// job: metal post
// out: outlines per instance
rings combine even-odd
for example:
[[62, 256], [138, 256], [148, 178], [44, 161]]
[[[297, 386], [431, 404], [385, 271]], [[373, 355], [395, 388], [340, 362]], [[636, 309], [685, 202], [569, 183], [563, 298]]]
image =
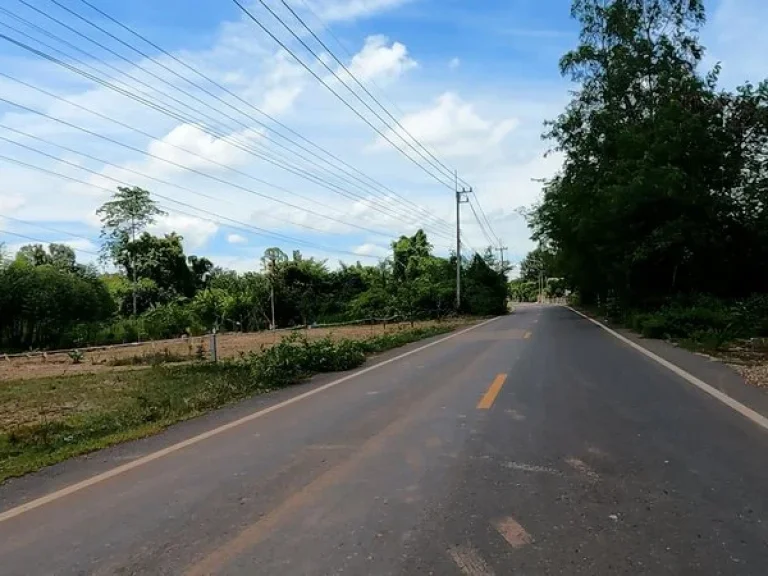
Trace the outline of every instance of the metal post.
[[211, 337], [210, 350], [210, 355], [212, 362], [216, 363], [218, 359], [217, 340], [217, 331], [215, 326], [212, 331]]

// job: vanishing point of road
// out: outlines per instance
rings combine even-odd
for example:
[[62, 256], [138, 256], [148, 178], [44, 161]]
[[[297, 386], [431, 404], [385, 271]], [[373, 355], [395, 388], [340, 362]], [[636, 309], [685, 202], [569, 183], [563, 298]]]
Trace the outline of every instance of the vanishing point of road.
[[565, 307], [523, 306], [513, 314], [385, 354], [353, 373], [319, 377], [299, 386], [265, 395], [172, 428], [156, 437], [106, 450], [0, 486], [0, 575], [104, 574], [279, 575], [434, 575], [438, 576], [671, 574], [768, 575], [768, 432], [765, 423], [686, 380], [683, 376]]

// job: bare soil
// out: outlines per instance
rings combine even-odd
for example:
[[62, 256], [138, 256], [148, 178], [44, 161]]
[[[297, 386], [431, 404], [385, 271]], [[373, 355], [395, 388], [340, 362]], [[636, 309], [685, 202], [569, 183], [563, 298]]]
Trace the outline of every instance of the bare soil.
[[[79, 363], [75, 363], [66, 350], [53, 353], [10, 356], [0, 356], [0, 386], [3, 381], [41, 378], [104, 372], [120, 372], [146, 368], [152, 357], [161, 358], [166, 356], [176, 362], [193, 361], [201, 354], [209, 358], [211, 340], [209, 336], [141, 343], [118, 347], [107, 347], [83, 350], [83, 356]], [[217, 336], [219, 358], [234, 358], [272, 346], [295, 331], [279, 330], [272, 332], [242, 333], [224, 333]], [[391, 323], [387, 324], [344, 326], [296, 330], [311, 339], [319, 339], [329, 335], [335, 338], [359, 339], [394, 331], [410, 328], [410, 323]], [[415, 322], [416, 327], [434, 325], [434, 321]], [[132, 363], [137, 365], [115, 365]]]

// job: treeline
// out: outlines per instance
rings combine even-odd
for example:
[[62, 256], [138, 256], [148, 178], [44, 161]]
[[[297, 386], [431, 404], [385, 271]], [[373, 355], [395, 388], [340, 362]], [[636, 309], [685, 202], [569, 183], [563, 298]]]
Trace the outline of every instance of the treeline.
[[568, 289], [574, 290], [585, 304], [609, 304], [625, 310], [703, 306], [702, 293], [730, 303], [768, 290], [768, 82], [748, 83], [731, 92], [718, 87], [719, 67], [702, 71], [703, 48], [697, 36], [706, 16], [701, 0], [577, 0], [571, 12], [581, 25], [580, 44], [561, 59], [562, 73], [578, 85], [566, 110], [550, 124], [547, 135], [564, 158], [562, 170], [546, 185], [542, 202], [530, 214], [534, 235], [550, 258], [551, 274], [564, 279]]
[[[289, 256], [277, 247], [267, 250], [252, 272], [240, 273], [218, 267], [206, 258], [185, 255], [180, 235], [154, 236], [143, 230], [159, 214], [146, 190], [122, 188], [102, 210], [104, 255], [119, 272], [101, 275], [95, 267], [78, 264], [71, 248], [57, 244], [24, 246], [13, 259], [0, 257], [0, 351], [61, 348], [201, 334], [216, 328], [221, 331], [255, 331], [272, 326], [272, 293], [274, 297], [274, 319], [277, 327], [397, 316], [406, 320], [443, 317], [455, 312], [455, 257], [443, 258], [434, 255], [426, 234], [420, 230], [410, 237], [404, 236], [392, 243], [392, 255], [375, 266], [341, 264], [331, 271], [325, 261], [305, 257], [297, 250]], [[479, 315], [501, 314], [506, 310], [507, 284], [490, 250], [482, 257], [476, 256], [462, 263], [463, 295], [460, 313]]]

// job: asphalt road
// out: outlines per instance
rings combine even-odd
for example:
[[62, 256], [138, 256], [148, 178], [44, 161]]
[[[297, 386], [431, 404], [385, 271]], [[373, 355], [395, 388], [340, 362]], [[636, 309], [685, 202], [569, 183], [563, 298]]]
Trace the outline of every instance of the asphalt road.
[[[0, 575], [73, 574], [375, 575], [642, 574], [767, 575], [768, 571], [768, 431], [564, 307], [530, 307], [420, 350], [423, 343], [409, 347], [410, 355], [395, 360], [402, 350], [384, 357], [390, 362], [336, 384], [331, 376], [169, 431], [166, 435], [0, 486]], [[266, 408], [271, 411], [180, 447], [176, 442]], [[83, 486], [76, 483], [119, 466], [120, 473]], [[26, 501], [36, 503], [32, 509], [17, 508]], [[35, 500], [54, 491], [48, 501]]]

